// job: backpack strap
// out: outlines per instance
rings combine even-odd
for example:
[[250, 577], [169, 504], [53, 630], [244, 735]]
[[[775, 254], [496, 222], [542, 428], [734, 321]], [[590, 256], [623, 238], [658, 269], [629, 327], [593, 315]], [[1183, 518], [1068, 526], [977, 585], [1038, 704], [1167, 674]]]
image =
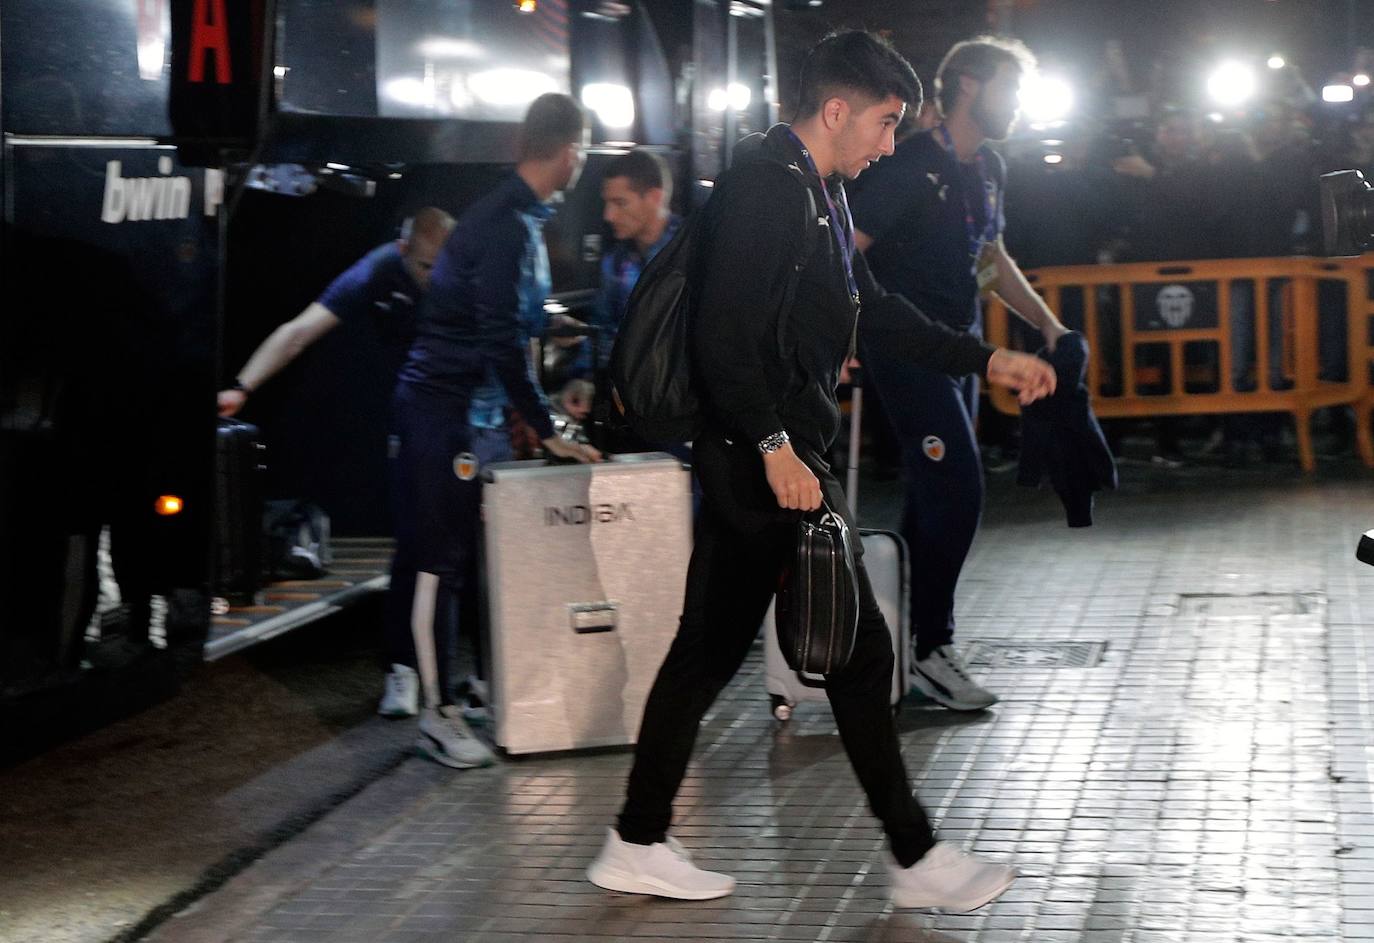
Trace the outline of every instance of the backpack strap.
[[810, 186], [805, 174], [795, 162], [787, 166], [797, 177], [803, 188], [806, 195], [806, 201], [802, 232], [803, 236], [800, 250], [789, 275], [777, 321], [777, 337], [778, 347], [784, 356], [788, 356], [788, 347], [786, 341], [786, 329], [789, 312], [794, 301], [802, 272], [814, 253], [818, 215], [818, 209], [814, 192]]

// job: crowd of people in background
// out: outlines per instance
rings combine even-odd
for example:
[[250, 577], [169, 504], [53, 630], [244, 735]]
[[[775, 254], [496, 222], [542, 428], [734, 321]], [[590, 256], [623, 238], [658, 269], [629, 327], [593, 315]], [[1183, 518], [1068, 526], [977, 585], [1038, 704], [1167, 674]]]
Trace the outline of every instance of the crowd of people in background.
[[[1269, 89], [1241, 109], [1209, 110], [1181, 82], [1182, 69], [1156, 68], [1146, 91], [1136, 96], [1121, 77], [1120, 48], [1109, 42], [1096, 94], [1072, 120], [1056, 127], [1026, 128], [1003, 149], [1008, 162], [1007, 245], [1023, 267], [1235, 259], [1322, 254], [1319, 175], [1348, 167], [1374, 174], [1374, 100], [1335, 107], [1317, 100], [1291, 64], [1274, 71]], [[1276, 416], [1193, 422], [1156, 419], [1154, 462], [1176, 468], [1184, 460], [1179, 431], [1188, 424], [1206, 443], [1194, 455], [1223, 450], [1227, 460], [1287, 460], [1282, 421]], [[1240, 392], [1257, 388], [1254, 285], [1233, 286], [1231, 309], [1234, 389]], [[1321, 285], [1319, 355], [1322, 380], [1345, 380], [1346, 299], [1335, 285]], [[1353, 437], [1350, 416], [1340, 407], [1326, 415], [1328, 452], [1349, 450]], [[1281, 374], [1281, 323], [1276, 316], [1270, 328], [1269, 384], [1277, 390], [1292, 382]], [[1070, 327], [1082, 327], [1081, 315], [1068, 303], [1063, 314]], [[1281, 315], [1280, 292], [1271, 284], [1270, 311]]]
[[[1319, 124], [1310, 113], [1281, 100], [1264, 103], [1244, 124], [1224, 124], [1184, 107], [1163, 105], [1152, 123], [1136, 127], [1131, 135], [1085, 128], [1069, 130], [1048, 164], [1045, 144], [1014, 147], [1009, 154], [1009, 241], [1018, 256], [1030, 266], [1258, 257], [1316, 253], [1320, 248], [1318, 176], [1328, 170], [1350, 167], [1374, 169], [1374, 105], [1349, 124]], [[1057, 206], [1056, 214], [1035, 211]]]

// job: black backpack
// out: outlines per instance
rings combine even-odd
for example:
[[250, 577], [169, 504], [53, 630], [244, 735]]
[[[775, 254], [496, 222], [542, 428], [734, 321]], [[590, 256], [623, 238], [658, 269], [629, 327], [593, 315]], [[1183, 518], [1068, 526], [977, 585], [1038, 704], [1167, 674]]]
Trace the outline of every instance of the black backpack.
[[[695, 304], [695, 287], [698, 246], [706, 226], [705, 218], [728, 196], [728, 171], [721, 179], [706, 205], [690, 216], [675, 236], [646, 264], [631, 294], [611, 355], [609, 364], [615, 402], [634, 433], [653, 444], [692, 441], [700, 432], [706, 419], [691, 360], [690, 333]], [[802, 249], [785, 290], [778, 322], [779, 349], [784, 349], [783, 338], [786, 311], [790, 308], [801, 272], [812, 254], [818, 217], [814, 192], [806, 185], [807, 203]], [[802, 176], [800, 168], [791, 164], [790, 169]]]

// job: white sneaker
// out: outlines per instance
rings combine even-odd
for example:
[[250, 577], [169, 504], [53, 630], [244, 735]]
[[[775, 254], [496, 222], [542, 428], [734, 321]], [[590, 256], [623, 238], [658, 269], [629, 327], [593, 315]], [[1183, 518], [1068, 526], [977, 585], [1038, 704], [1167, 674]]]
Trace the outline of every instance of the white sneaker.
[[718, 898], [730, 894], [735, 888], [735, 879], [727, 875], [697, 868], [680, 844], [670, 837], [666, 842], [649, 845], [635, 844], [623, 841], [615, 829], [611, 828], [601, 852], [587, 869], [587, 877], [591, 883], [608, 890], [687, 900], [702, 900]]
[[889, 861], [891, 878], [890, 897], [895, 907], [905, 908], [938, 909], [947, 913], [967, 913], [978, 909], [1002, 894], [1019, 875], [1015, 868], [993, 862], [961, 851], [951, 843], [940, 842], [910, 868], [902, 868], [893, 861]]
[[470, 723], [484, 725], [490, 722], [491, 714], [488, 706], [490, 698], [489, 688], [486, 682], [474, 676], [469, 676], [465, 683], [465, 693], [461, 695], [463, 716]]
[[418, 673], [413, 669], [401, 664], [393, 664], [385, 680], [385, 692], [377, 711], [380, 715], [390, 717], [401, 717], [414, 716], [418, 713], [419, 693]]
[[962, 660], [952, 645], [938, 647], [929, 657], [914, 662], [913, 683], [923, 694], [942, 705], [955, 710], [968, 711], [984, 709], [998, 702], [998, 697], [975, 683], [969, 676]]
[[446, 766], [462, 769], [491, 765], [495, 760], [495, 755], [483, 742], [476, 737], [465, 722], [459, 709], [452, 705], [446, 705], [436, 709], [426, 708], [420, 713], [418, 747], [421, 753]]
[[465, 682], [469, 696], [474, 697], [485, 705], [490, 699], [489, 684], [484, 680], [479, 678], [474, 675], [469, 675]]

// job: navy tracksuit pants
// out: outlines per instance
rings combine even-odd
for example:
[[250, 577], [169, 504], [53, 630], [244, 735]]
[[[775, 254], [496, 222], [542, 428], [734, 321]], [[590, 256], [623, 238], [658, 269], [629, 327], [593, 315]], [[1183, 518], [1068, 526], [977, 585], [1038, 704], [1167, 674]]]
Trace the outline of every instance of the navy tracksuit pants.
[[[478, 574], [482, 469], [491, 463], [511, 460], [512, 455], [508, 431], [471, 428], [466, 422], [467, 401], [419, 394], [401, 385], [394, 400], [390, 476], [392, 510], [395, 517], [396, 547], [391, 566], [391, 580], [385, 612], [385, 644], [388, 662], [417, 667], [411, 621], [417, 572], [432, 572], [440, 577], [434, 624], [434, 632], [441, 701], [450, 704], [453, 691], [449, 670], [459, 629], [471, 632], [480, 659], [480, 640], [476, 625], [459, 626], [459, 612], [476, 613], [471, 602], [480, 588]], [[464, 456], [474, 458], [476, 462], [459, 462]]]
[[954, 639], [954, 598], [958, 579], [980, 521], [984, 498], [983, 470], [974, 432], [980, 382], [976, 376], [955, 378], [886, 358], [876, 351], [864, 350], [861, 355], [866, 377], [875, 385], [901, 446], [905, 496], [901, 532], [911, 552], [910, 607], [914, 657], [920, 660]]

